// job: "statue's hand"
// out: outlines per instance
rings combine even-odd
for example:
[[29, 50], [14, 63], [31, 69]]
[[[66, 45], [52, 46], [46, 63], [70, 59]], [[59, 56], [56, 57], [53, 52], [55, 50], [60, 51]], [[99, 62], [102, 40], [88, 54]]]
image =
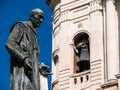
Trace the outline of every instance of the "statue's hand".
[[28, 70], [32, 70], [32, 63], [30, 58], [26, 58], [24, 61], [24, 67], [28, 69]]
[[48, 75], [52, 74], [49, 70], [48, 71], [49, 67], [43, 63], [39, 63], [39, 70], [41, 75], [42, 73], [42, 75], [47, 77]]

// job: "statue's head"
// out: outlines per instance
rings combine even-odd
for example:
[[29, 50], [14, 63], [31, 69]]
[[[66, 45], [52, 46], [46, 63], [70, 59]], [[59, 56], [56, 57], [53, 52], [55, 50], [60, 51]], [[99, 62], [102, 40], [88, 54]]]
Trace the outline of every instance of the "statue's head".
[[44, 18], [44, 14], [42, 10], [37, 8], [38, 9], [33, 9], [30, 14], [30, 18], [29, 19], [32, 23], [34, 27], [39, 27], [41, 23], [42, 23]]

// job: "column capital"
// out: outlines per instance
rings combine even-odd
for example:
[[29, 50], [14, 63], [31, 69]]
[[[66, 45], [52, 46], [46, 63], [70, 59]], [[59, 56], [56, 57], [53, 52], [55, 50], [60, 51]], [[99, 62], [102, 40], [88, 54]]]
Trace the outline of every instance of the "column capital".
[[102, 4], [101, 0], [97, 0], [95, 1], [91, 1], [90, 4], [91, 12], [98, 10], [102, 10], [102, 6], [101, 2]]

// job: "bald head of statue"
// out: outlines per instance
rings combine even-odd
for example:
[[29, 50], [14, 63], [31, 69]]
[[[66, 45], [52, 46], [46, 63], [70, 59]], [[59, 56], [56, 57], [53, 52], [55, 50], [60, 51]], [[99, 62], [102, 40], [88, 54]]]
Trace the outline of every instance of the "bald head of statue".
[[34, 9], [30, 12], [30, 16], [29, 19], [32, 23], [35, 28], [41, 26], [39, 25], [43, 22], [44, 18], [44, 13], [41, 9], [37, 8], [38, 9]]

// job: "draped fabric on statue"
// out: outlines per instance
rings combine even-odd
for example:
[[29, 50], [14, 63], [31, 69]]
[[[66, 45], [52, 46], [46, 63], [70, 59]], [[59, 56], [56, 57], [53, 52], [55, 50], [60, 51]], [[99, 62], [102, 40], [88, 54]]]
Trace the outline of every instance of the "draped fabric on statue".
[[[40, 73], [38, 72], [34, 72], [33, 74], [33, 70], [28, 70], [28, 69], [24, 67], [24, 63], [23, 63], [25, 58], [31, 58], [32, 62], [32, 68], [36, 67], [35, 66], [35, 62], [38, 66], [38, 60], [37, 62], [40, 53], [38, 43], [36, 36], [36, 33], [34, 29], [26, 22], [16, 22], [18, 23], [14, 24], [12, 28], [11, 29], [11, 30], [8, 40], [6, 44], [6, 46], [11, 55], [11, 90], [36, 90], [34, 84], [34, 73]], [[37, 77], [37, 84], [39, 84], [39, 77]]]

